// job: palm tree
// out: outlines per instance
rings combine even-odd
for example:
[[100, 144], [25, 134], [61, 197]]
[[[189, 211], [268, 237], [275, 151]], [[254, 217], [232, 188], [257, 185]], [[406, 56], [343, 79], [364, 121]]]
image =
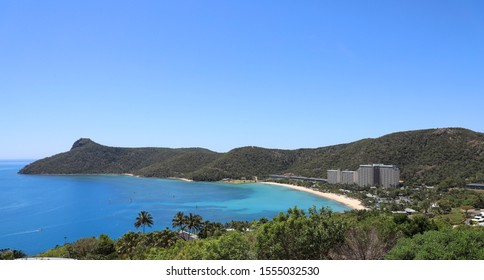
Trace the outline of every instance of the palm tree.
[[191, 213], [190, 213], [188, 217], [187, 216], [186, 226], [191, 234], [193, 230], [199, 231], [198, 230], [201, 228], [202, 224], [202, 220], [203, 218], [199, 215], [195, 215]]
[[185, 229], [187, 222], [187, 216], [185, 216], [183, 212], [179, 211], [180, 212], [177, 212], [172, 221], [172, 225], [175, 229], [176, 228], [178, 227], [180, 231], [183, 231]]
[[150, 227], [153, 225], [153, 218], [151, 214], [145, 211], [141, 211], [136, 218], [136, 222], [134, 224], [135, 227], [138, 228], [141, 226], [143, 226], [143, 233], [145, 233], [145, 227], [146, 225]]
[[129, 232], [125, 234], [120, 238], [117, 240], [115, 244], [118, 254], [129, 259], [133, 259], [136, 254], [136, 249], [138, 244], [141, 240], [140, 234], [129, 231]]

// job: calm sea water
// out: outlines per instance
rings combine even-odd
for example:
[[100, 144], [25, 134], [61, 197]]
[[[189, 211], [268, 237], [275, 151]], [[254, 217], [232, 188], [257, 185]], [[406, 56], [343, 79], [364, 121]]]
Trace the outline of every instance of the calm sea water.
[[113, 175], [83, 175], [61, 176], [20, 175], [16, 173], [29, 162], [15, 161], [0, 161], [0, 248], [9, 248], [21, 250], [28, 254], [33, 255], [62, 244], [66, 241], [71, 242], [83, 237], [97, 236], [103, 232], [113, 238], [117, 238], [130, 230], [135, 231], [134, 224], [137, 214], [144, 209], [153, 215], [154, 227], [147, 230], [160, 230], [171, 226], [171, 220], [177, 211], [200, 214], [206, 220], [222, 222], [233, 220], [253, 220], [265, 217], [269, 219], [295, 205], [303, 209], [307, 209], [314, 205], [318, 207], [327, 206], [336, 211], [345, 211], [347, 207], [339, 203], [306, 193], [282, 187], [259, 184], [234, 185], [219, 183], [207, 183]]

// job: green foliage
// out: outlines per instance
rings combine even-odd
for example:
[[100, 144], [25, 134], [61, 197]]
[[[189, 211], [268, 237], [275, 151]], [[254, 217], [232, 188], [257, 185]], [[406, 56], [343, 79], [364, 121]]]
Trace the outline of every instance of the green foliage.
[[71, 246], [66, 244], [67, 245], [61, 246], [57, 246], [54, 248], [42, 253], [38, 254], [37, 257], [54, 258], [70, 258], [70, 252], [68, 251], [72, 251]]
[[203, 221], [201, 228], [202, 228], [198, 234], [199, 238], [203, 238], [216, 237], [220, 236], [225, 233], [225, 231], [224, 226], [220, 223], [205, 221], [204, 223]]
[[0, 249], [0, 260], [13, 260], [27, 257], [27, 255], [21, 251], [19, 250], [14, 250], [10, 249], [6, 248], [8, 249]]
[[200, 215], [189, 213], [185, 220], [186, 220], [186, 227], [190, 233], [194, 232], [194, 231], [198, 232], [201, 228], [202, 226], [202, 222], [203, 218]]
[[438, 231], [429, 231], [422, 234], [417, 234], [411, 238], [407, 238], [399, 241], [396, 246], [392, 249], [386, 257], [387, 259], [404, 260], [480, 260], [484, 259], [484, 228], [466, 228], [460, 229], [450, 229]]
[[332, 212], [327, 209], [316, 210], [314, 207], [309, 210], [309, 214], [307, 217], [304, 211], [296, 207], [288, 210], [286, 214], [281, 213], [270, 222], [264, 224], [259, 228], [256, 245], [257, 257], [260, 259], [328, 259], [330, 250], [335, 247], [341, 245], [344, 239], [345, 224], [334, 218]]
[[180, 211], [176, 213], [176, 214], [172, 220], [172, 224], [173, 228], [179, 228], [180, 231], [184, 230], [186, 226], [186, 217], [183, 212]]
[[410, 222], [406, 216], [392, 216], [386, 213], [374, 211], [355, 210], [345, 214], [341, 217], [347, 224], [343, 244], [332, 249], [330, 253], [331, 258], [336, 259], [360, 259], [364, 260], [371, 259], [382, 259], [393, 246], [402, 234], [399, 227], [395, 221], [404, 224]]
[[225, 227], [228, 228], [236, 230], [242, 232], [248, 231], [250, 229], [251, 225], [251, 223], [247, 221], [235, 221], [233, 220], [227, 223], [226, 223]]
[[249, 242], [248, 234], [241, 233], [236, 231], [232, 231], [220, 236], [218, 239], [215, 239], [208, 243], [207, 248], [207, 259], [226, 260], [245, 260], [252, 259], [254, 255], [251, 248], [251, 242]]
[[484, 208], [484, 193], [474, 191], [465, 189], [452, 189], [445, 193], [443, 198], [447, 212], [450, 212], [449, 208], [454, 208], [466, 205], [467, 206], [471, 206], [478, 209]]
[[70, 258], [84, 260], [104, 260], [117, 259], [118, 257], [114, 245], [114, 241], [106, 235], [101, 234], [98, 239], [94, 237], [86, 238], [82, 238], [73, 243], [69, 244], [65, 244], [64, 246], [59, 246], [46, 252], [39, 254], [38, 257], [43, 257]]
[[347, 224], [344, 242], [341, 246], [334, 248], [330, 253], [331, 258], [336, 259], [383, 259], [385, 256], [393, 247], [400, 238], [407, 236], [411, 236], [431, 230], [436, 230], [438, 227], [434, 222], [424, 215], [418, 215], [408, 216], [404, 214], [399, 214], [395, 215], [378, 211], [354, 210], [339, 217]]
[[117, 240], [115, 245], [116, 247], [117, 252], [122, 259], [135, 259], [135, 257], [143, 252], [142, 248], [137, 245], [141, 243], [141, 233], [136, 233], [129, 231], [129, 232], [125, 234]]
[[427, 217], [423, 215], [413, 215], [413, 216], [402, 223], [396, 222], [399, 226], [399, 228], [402, 232], [404, 236], [409, 237], [413, 236], [414, 235], [423, 233], [430, 230], [437, 230], [438, 228], [435, 222]]
[[156, 231], [148, 233], [149, 234], [142, 235], [142, 243], [143, 247], [148, 248], [166, 248], [170, 247], [174, 245], [178, 239], [178, 235], [174, 232], [167, 228], [162, 231]]
[[436, 216], [435, 216], [433, 220], [437, 223], [441, 225], [446, 224], [449, 226], [456, 225], [462, 225], [466, 218], [466, 214], [459, 209], [453, 208], [450, 213], [444, 214], [440, 214]]
[[[402, 132], [390, 134], [376, 139], [365, 139], [351, 143], [314, 149], [282, 150], [253, 147], [238, 148], [223, 154], [197, 148], [185, 149], [150, 148], [118, 148], [102, 146], [88, 139], [81, 139], [76, 142], [71, 150], [30, 164], [19, 172], [26, 174], [70, 174], [129, 173], [149, 177], [183, 177], [201, 181], [216, 181], [225, 178], [237, 178], [257, 176], [265, 179], [271, 174], [293, 173], [302, 176], [325, 177], [327, 169], [341, 168], [356, 170], [361, 163], [385, 163], [397, 165], [401, 170], [401, 176], [407, 185], [420, 184], [438, 185], [442, 189], [461, 187], [467, 182], [477, 182], [484, 178], [484, 134], [460, 128], [445, 128]], [[482, 199], [480, 205], [484, 204]]]
[[[210, 227], [213, 227], [212, 223], [208, 222], [203, 222], [203, 218], [199, 215], [191, 213], [188, 214], [190, 215], [186, 215], [185, 216], [183, 212], [177, 212], [172, 220], [172, 226], [175, 228], [179, 228], [180, 232], [181, 231], [187, 228], [189, 233], [197, 232], [203, 229], [204, 225], [208, 226], [209, 228], [207, 230], [211, 229]], [[206, 230], [204, 234], [205, 236], [209, 234]]]
[[109, 147], [97, 144], [89, 139], [82, 138], [74, 143], [70, 151], [52, 156], [35, 162], [24, 167], [19, 173], [24, 174], [124, 174], [128, 173], [148, 177], [190, 177], [190, 173], [203, 167], [219, 157], [219, 154], [205, 149], [195, 148], [178, 149], [160, 148], [123, 148]]
[[211, 163], [205, 168], [195, 172], [193, 177], [195, 180], [208, 181], [215, 181], [227, 178], [239, 179], [243, 177], [250, 178], [254, 176], [263, 177], [267, 177], [271, 174], [283, 173], [295, 163], [297, 159], [297, 153], [294, 151], [270, 149], [266, 149], [257, 147], [244, 147], [234, 149], [223, 155]]
[[[202, 239], [184, 240], [177, 233], [166, 228], [162, 231], [154, 231], [146, 234], [138, 232], [128, 232], [114, 242], [106, 235], [101, 235], [97, 238], [82, 238], [73, 243], [55, 248], [39, 255], [39, 257], [56, 257], [97, 260], [118, 259], [141, 260], [146, 259], [169, 260], [215, 260], [280, 259], [284, 260], [299, 259], [477, 259], [484, 259], [484, 228], [459, 227], [453, 230], [439, 218], [432, 219], [420, 214], [410, 216], [404, 215], [394, 215], [379, 211], [355, 210], [343, 213], [333, 213], [326, 208], [318, 209], [312, 207], [307, 212], [295, 207], [269, 220], [249, 222], [232, 221], [226, 225], [238, 230], [225, 231], [222, 224], [203, 220], [199, 215], [193, 214], [186, 216], [181, 212], [174, 216], [174, 221], [180, 219], [186, 224], [190, 219], [202, 221], [199, 234]], [[0, 250], [0, 259], [8, 259], [17, 258], [16, 250]], [[454, 208], [462, 215], [465, 213]]]
[[115, 247], [115, 243], [108, 235], [102, 234], [99, 237], [97, 245], [94, 251], [94, 252], [97, 257], [97, 259], [102, 259], [106, 260], [115, 259], [117, 258], [117, 255]]
[[166, 248], [159, 248], [150, 250], [147, 256], [148, 259], [171, 260], [243, 260], [252, 259], [254, 255], [252, 247], [253, 242], [247, 233], [241, 233], [233, 230], [215, 238], [201, 239], [188, 242], [188, 241], [179, 240], [174, 247]]
[[162, 230], [164, 231], [156, 231], [145, 234], [139, 233], [129, 232], [125, 234], [116, 241], [115, 246], [117, 252], [122, 259], [146, 259], [147, 251], [151, 248], [157, 249], [158, 248], [168, 248], [174, 246], [178, 239], [178, 235], [174, 232], [167, 229]]
[[135, 227], [138, 228], [141, 226], [143, 226], [143, 233], [145, 233], [145, 226], [147, 226], [151, 227], [153, 224], [153, 218], [151, 214], [145, 211], [141, 211], [136, 218], [136, 222], [134, 224]]

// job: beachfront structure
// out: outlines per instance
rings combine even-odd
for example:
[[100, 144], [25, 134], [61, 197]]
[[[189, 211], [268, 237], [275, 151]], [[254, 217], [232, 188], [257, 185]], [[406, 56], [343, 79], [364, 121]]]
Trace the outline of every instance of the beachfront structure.
[[358, 181], [358, 172], [356, 171], [352, 171], [344, 170], [346, 171], [341, 171], [341, 183], [344, 184], [356, 184]]
[[356, 184], [358, 181], [358, 173], [355, 171], [344, 170], [342, 171], [339, 169], [335, 170], [328, 170], [327, 173], [328, 183], [333, 184]]
[[363, 186], [377, 186], [377, 185], [385, 187], [395, 187], [399, 185], [400, 176], [400, 172], [398, 168], [394, 165], [376, 164], [370, 164], [366, 165], [360, 165], [358, 172], [359, 180], [358, 185]]
[[[395, 187], [399, 185], [400, 177], [400, 172], [398, 168], [396, 166], [392, 165], [385, 165], [381, 164], [374, 167], [378, 169], [379, 178], [378, 176], [378, 186], [379, 185], [381, 185], [385, 187]], [[376, 183], [377, 181], [375, 181], [375, 185]]]
[[385, 187], [395, 187], [399, 185], [400, 176], [400, 172], [398, 168], [394, 165], [374, 164], [368, 164], [366, 165], [360, 165], [357, 171], [351, 171], [347, 170], [341, 171], [340, 169], [334, 170], [328, 170], [328, 183], [334, 184], [338, 183], [345, 184], [357, 184], [360, 186], [375, 186], [379, 185]]
[[328, 183], [333, 184], [341, 183], [341, 170], [339, 169], [335, 170], [328, 170], [327, 173], [327, 177]]
[[358, 172], [358, 185], [363, 186], [370, 186], [374, 185], [374, 171], [372, 165], [360, 165], [360, 166], [357, 172]]

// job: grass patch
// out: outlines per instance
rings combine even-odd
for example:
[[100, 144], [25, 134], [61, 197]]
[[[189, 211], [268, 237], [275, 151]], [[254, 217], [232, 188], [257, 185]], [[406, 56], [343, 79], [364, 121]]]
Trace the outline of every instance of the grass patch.
[[450, 214], [439, 215], [435, 217], [436, 220], [440, 220], [444, 222], [448, 223], [452, 225], [460, 225], [464, 224], [466, 217], [464, 212], [457, 208], [453, 208]]

